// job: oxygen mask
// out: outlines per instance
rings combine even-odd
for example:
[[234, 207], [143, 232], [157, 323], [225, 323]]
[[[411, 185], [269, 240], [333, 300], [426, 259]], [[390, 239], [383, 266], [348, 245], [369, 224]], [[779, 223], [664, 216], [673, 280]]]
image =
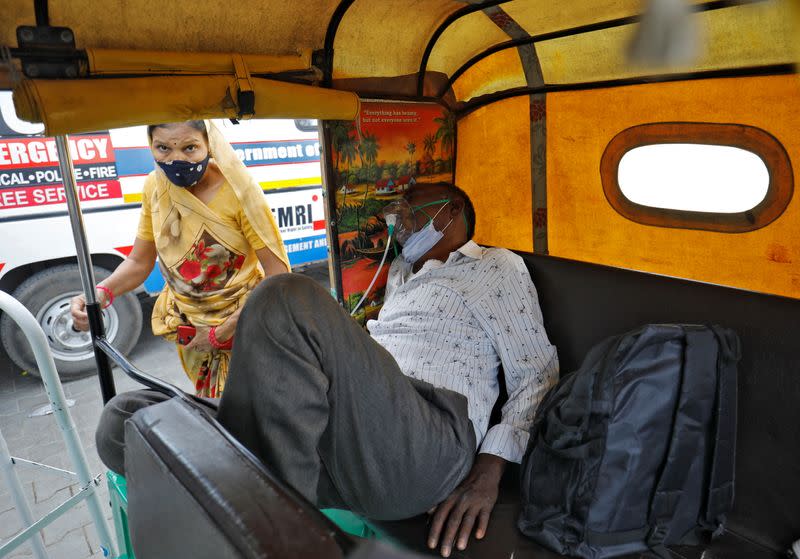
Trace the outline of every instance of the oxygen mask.
[[383, 210], [384, 219], [388, 225], [394, 224], [394, 238], [401, 246], [415, 232], [416, 226], [416, 221], [414, 217], [414, 213], [409, 203], [405, 199], [400, 198], [385, 206]]

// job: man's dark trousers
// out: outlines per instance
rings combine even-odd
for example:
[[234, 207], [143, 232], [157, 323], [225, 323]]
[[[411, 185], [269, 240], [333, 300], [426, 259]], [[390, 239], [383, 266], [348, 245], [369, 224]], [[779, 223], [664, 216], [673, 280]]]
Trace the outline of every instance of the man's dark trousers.
[[[371, 338], [315, 281], [300, 275], [284, 274], [267, 279], [252, 292], [238, 322], [229, 375], [219, 409], [218, 420], [270, 468], [318, 507], [344, 508], [374, 519], [395, 519], [418, 515], [445, 499], [470, 470], [475, 456], [475, 436], [464, 396], [403, 375], [392, 355]], [[108, 466], [111, 461], [104, 456], [120, 451], [101, 440], [104, 432], [113, 434], [134, 406], [112, 401], [104, 413], [98, 433], [98, 449]], [[141, 393], [126, 397], [143, 400]]]

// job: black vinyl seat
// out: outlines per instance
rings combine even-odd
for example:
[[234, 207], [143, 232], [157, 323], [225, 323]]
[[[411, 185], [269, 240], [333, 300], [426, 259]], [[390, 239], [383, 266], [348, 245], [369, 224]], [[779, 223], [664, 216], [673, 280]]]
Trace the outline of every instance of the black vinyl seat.
[[[520, 511], [519, 492], [518, 486], [511, 484], [516, 474], [512, 471], [510, 476], [505, 476], [498, 501], [493, 511], [488, 531], [482, 540], [471, 539], [465, 551], [454, 549], [450, 556], [454, 559], [494, 559], [503, 558], [526, 559], [560, 559], [564, 556], [548, 550], [521, 534], [516, 527]], [[668, 550], [674, 559], [773, 559], [786, 558], [783, 554], [775, 552], [728, 532], [705, 547], [674, 547]], [[369, 525], [382, 536], [418, 553], [433, 556], [438, 554], [425, 547], [428, 530], [427, 514], [406, 520], [388, 522], [378, 521], [368, 521]], [[653, 556], [645, 554], [626, 555], [627, 559], [645, 559]]]
[[342, 558], [352, 543], [316, 511], [303, 502], [276, 480], [238, 444], [227, 437], [219, 425], [195, 402], [174, 398], [138, 411], [125, 426], [129, 529], [136, 556], [146, 559], [160, 557], [213, 558], [258, 558], [267, 556], [332, 559]]
[[[603, 339], [649, 323], [715, 323], [734, 329], [741, 338], [743, 357], [739, 365], [739, 393], [737, 459], [737, 495], [726, 533], [706, 547], [675, 547], [669, 550], [673, 557], [687, 559], [732, 559], [784, 557], [784, 552], [800, 534], [800, 516], [797, 512], [800, 501], [800, 428], [800, 379], [797, 370], [800, 334], [800, 301], [667, 277], [527, 253], [517, 253], [524, 259], [536, 286], [548, 335], [558, 350], [562, 374], [577, 369], [590, 348]], [[523, 536], [515, 527], [519, 512], [518, 468], [511, 467], [504, 476], [501, 492], [484, 541], [472, 541], [465, 552], [453, 551], [452, 557], [479, 559], [513, 556], [517, 559], [548, 559], [561, 556], [544, 549]], [[417, 551], [424, 552], [429, 519], [425, 515], [397, 522], [369, 522], [376, 531]]]
[[364, 541], [345, 534], [299, 494], [279, 480], [245, 448], [229, 435], [208, 412], [208, 404], [189, 397], [176, 397], [140, 410], [125, 425], [125, 453], [128, 495], [128, 524], [132, 546], [138, 559], [265, 559], [274, 557], [284, 559], [414, 559], [415, 554], [381, 541]]
[[738, 365], [738, 421], [736, 456], [736, 497], [727, 527], [731, 536], [763, 547], [753, 557], [770, 557], [772, 553], [783, 554], [800, 535], [800, 428], [800, 369], [800, 300], [540, 255], [522, 253], [539, 295], [546, 328], [552, 342], [557, 346], [562, 372], [575, 371], [591, 347], [602, 339], [650, 323], [694, 323], [717, 324], [734, 330], [740, 338], [742, 357]]
[[[735, 330], [741, 338], [743, 355], [739, 370], [739, 426], [737, 456], [737, 499], [726, 533], [706, 548], [672, 548], [669, 553], [680, 559], [778, 558], [800, 534], [800, 516], [796, 515], [800, 494], [800, 429], [800, 380], [796, 366], [800, 328], [800, 301], [531, 254], [522, 254], [536, 284], [548, 334], [558, 349], [562, 372], [575, 370], [593, 343], [649, 322], [694, 322], [717, 323]], [[126, 427], [126, 466], [128, 473], [130, 531], [138, 559], [170, 557], [212, 558], [301, 557], [327, 558], [394, 555], [393, 551], [360, 547], [272, 474], [191, 399], [175, 398], [138, 412]], [[466, 551], [453, 550], [452, 557], [472, 558], [550, 559], [560, 557], [524, 537], [515, 527], [519, 511], [518, 467], [509, 467], [485, 539], [471, 542]], [[431, 554], [425, 547], [429, 519], [426, 515], [395, 522], [368, 522], [378, 533], [412, 551]]]

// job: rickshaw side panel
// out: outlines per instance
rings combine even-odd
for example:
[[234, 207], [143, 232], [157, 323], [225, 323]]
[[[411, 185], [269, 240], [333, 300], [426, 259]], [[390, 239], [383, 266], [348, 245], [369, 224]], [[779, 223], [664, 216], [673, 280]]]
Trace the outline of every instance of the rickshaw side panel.
[[485, 106], [458, 122], [458, 156], [456, 160], [456, 183], [469, 194], [476, 209], [476, 228], [474, 240], [479, 244], [490, 245], [525, 251], [533, 251], [533, 224], [532, 215], [530, 106], [529, 97], [523, 96]]
[[[781, 143], [791, 157], [800, 151], [800, 139], [796, 131], [800, 116], [800, 82], [795, 75], [717, 79], [643, 85], [597, 90], [548, 94], [548, 231], [550, 255], [691, 279], [779, 295], [800, 298], [800, 238], [796, 233], [800, 219], [800, 199], [795, 195], [781, 216], [765, 227], [745, 233], [729, 233], [651, 226], [631, 221], [615, 211], [605, 197], [599, 170], [601, 158], [610, 140], [621, 131], [640, 124], [656, 122], [702, 122], [744, 124], [763, 129]], [[799, 175], [797, 162], [792, 162], [795, 184]]]

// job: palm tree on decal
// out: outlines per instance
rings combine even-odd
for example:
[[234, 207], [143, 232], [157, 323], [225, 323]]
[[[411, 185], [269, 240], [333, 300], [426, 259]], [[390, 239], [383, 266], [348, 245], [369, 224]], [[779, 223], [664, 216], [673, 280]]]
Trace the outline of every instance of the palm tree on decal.
[[425, 136], [423, 141], [425, 153], [432, 156], [436, 149], [438, 141], [437, 137], [433, 134], [430, 133]]
[[415, 168], [414, 160], [413, 156], [416, 151], [416, 144], [413, 142], [409, 142], [405, 147], [406, 151], [409, 153], [411, 164], [411, 169]]
[[374, 167], [378, 154], [381, 147], [376, 136], [368, 132], [364, 132], [358, 148], [360, 157], [362, 158], [362, 165], [364, 165], [364, 160], [369, 167]]
[[423, 140], [423, 147], [425, 154], [421, 161], [421, 168], [420, 170], [421, 174], [431, 174], [433, 171], [433, 155], [435, 152], [438, 142], [438, 141], [434, 133], [428, 133]]
[[440, 126], [435, 135], [436, 138], [440, 143], [442, 159], [446, 160], [452, 157], [452, 153], [455, 142], [455, 118], [453, 114], [447, 111], [444, 116], [434, 118], [434, 122], [440, 125]]
[[335, 156], [335, 165], [337, 178], [341, 177], [340, 164], [344, 164], [346, 171], [341, 186], [343, 194], [342, 206], [345, 204], [349, 188], [348, 182], [350, 175], [349, 171], [358, 154], [358, 149], [355, 134], [355, 128], [352, 122], [342, 121], [335, 121], [332, 125], [332, 145]]
[[354, 149], [355, 149], [354, 126], [352, 122], [346, 121], [331, 121], [330, 126], [331, 138], [334, 155], [334, 165], [338, 176], [340, 169], [340, 164], [347, 153], [353, 152], [349, 159], [352, 160], [355, 156]]

